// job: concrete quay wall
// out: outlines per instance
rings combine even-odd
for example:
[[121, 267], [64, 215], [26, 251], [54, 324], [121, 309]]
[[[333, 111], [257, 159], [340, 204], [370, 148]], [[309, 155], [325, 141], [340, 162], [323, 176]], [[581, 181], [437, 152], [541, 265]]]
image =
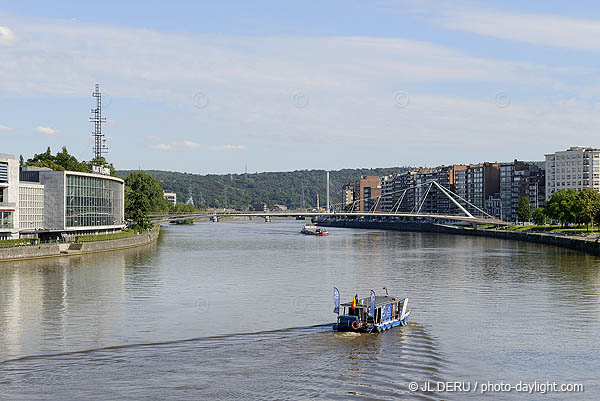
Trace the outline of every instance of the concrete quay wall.
[[7, 260], [26, 259], [33, 258], [57, 256], [60, 254], [60, 249], [59, 244], [42, 244], [37, 246], [28, 246], [0, 249], [0, 261]]
[[141, 246], [149, 244], [157, 240], [160, 234], [160, 227], [158, 226], [150, 231], [141, 233], [128, 238], [93, 242], [62, 244], [42, 244], [38, 246], [31, 246], [0, 249], [0, 262], [7, 261], [44, 258], [51, 257], [70, 256], [117, 250]]
[[326, 221], [316, 223], [320, 226], [329, 227], [362, 228], [363, 229], [378, 229], [402, 231], [423, 232], [428, 232], [463, 235], [481, 236], [545, 244], [571, 249], [598, 256], [600, 256], [600, 241], [590, 239], [542, 233], [531, 233], [515, 231], [493, 230], [483, 230], [428, 223], [374, 222], [364, 222], [348, 220], [338, 220], [336, 221]]

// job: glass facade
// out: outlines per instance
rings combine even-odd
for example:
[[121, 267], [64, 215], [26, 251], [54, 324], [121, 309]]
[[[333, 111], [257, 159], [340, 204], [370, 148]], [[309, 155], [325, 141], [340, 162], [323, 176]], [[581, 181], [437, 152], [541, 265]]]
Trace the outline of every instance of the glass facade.
[[13, 227], [13, 212], [9, 211], [4, 211], [0, 212], [0, 228], [5, 229], [12, 229]]
[[122, 195], [123, 187], [123, 183], [117, 181], [95, 177], [73, 175], [67, 174], [66, 179], [66, 227], [87, 227], [100, 226], [121, 225], [123, 221], [123, 200]]

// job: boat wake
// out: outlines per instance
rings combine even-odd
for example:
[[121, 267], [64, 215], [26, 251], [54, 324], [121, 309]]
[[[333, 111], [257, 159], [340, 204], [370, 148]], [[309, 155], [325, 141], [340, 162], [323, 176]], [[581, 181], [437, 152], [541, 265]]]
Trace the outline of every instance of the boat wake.
[[[105, 398], [146, 399], [150, 397], [221, 399], [263, 399], [346, 398], [350, 395], [372, 399], [411, 398], [428, 399], [430, 395], [409, 393], [408, 382], [442, 381], [446, 364], [444, 354], [439, 351], [436, 341], [423, 327], [410, 322], [407, 326], [377, 334], [338, 333], [331, 330], [331, 324], [327, 324], [239, 334], [116, 346], [54, 354], [26, 356], [0, 362], [0, 374], [4, 395], [11, 399], [21, 397], [28, 389], [27, 383], [35, 379], [37, 394], [25, 393], [34, 398], [48, 394], [61, 399], [89, 399], [100, 393]], [[68, 389], [79, 388], [85, 382], [86, 392], [69, 394]]]

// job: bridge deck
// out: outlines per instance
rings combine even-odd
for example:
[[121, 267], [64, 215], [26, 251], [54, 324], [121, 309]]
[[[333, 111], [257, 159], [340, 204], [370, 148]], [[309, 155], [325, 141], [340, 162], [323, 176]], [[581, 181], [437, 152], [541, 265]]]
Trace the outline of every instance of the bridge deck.
[[231, 217], [305, 217], [358, 217], [371, 218], [375, 217], [388, 218], [395, 217], [408, 218], [410, 217], [415, 218], [434, 219], [453, 220], [463, 222], [481, 224], [507, 224], [503, 220], [479, 217], [471, 217], [454, 215], [429, 214], [374, 212], [367, 213], [363, 212], [265, 212], [245, 213], [241, 212], [239, 213], [210, 213], [170, 215], [159, 215], [151, 216], [152, 222], [166, 222], [191, 218]]

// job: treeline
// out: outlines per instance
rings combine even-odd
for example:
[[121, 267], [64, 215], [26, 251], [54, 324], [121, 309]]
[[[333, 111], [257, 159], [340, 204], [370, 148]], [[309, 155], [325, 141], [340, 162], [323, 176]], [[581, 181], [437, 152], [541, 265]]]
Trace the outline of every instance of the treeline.
[[[61, 151], [53, 155], [49, 146], [45, 153], [35, 154], [32, 158], [25, 160], [22, 154], [20, 157], [20, 166], [46, 167], [55, 170], [63, 170], [81, 172], [92, 173], [93, 161], [80, 161], [74, 156], [69, 153], [66, 146], [63, 146]], [[106, 162], [106, 161], [103, 157], [97, 162], [110, 169], [111, 176], [116, 176], [116, 171], [113, 165]]]
[[581, 191], [577, 191], [573, 189], [556, 191], [546, 203], [544, 208], [532, 209], [529, 198], [525, 196], [520, 199], [517, 211], [518, 216], [521, 221], [529, 221], [533, 219], [534, 223], [538, 225], [546, 224], [550, 220], [557, 222], [563, 226], [574, 224], [596, 225], [600, 226], [600, 193], [590, 188], [585, 188]]
[[[291, 209], [315, 208], [316, 202], [316, 197], [319, 193], [321, 206], [326, 204], [326, 174], [324, 170], [301, 170], [289, 172], [272, 172], [241, 174], [213, 175], [202, 175], [155, 170], [145, 170], [144, 172], [158, 179], [166, 192], [176, 192], [178, 201], [186, 201], [191, 194], [195, 205], [214, 208], [231, 208], [239, 210], [247, 210], [250, 204], [264, 201], [270, 209], [277, 204], [283, 205]], [[345, 169], [330, 172], [330, 195], [332, 204], [341, 203], [343, 185], [349, 181], [354, 182], [362, 175], [371, 174], [380, 176], [398, 172], [408, 171], [409, 167], [395, 167], [391, 168], [357, 169]], [[125, 178], [131, 171], [117, 171], [118, 176]]]

